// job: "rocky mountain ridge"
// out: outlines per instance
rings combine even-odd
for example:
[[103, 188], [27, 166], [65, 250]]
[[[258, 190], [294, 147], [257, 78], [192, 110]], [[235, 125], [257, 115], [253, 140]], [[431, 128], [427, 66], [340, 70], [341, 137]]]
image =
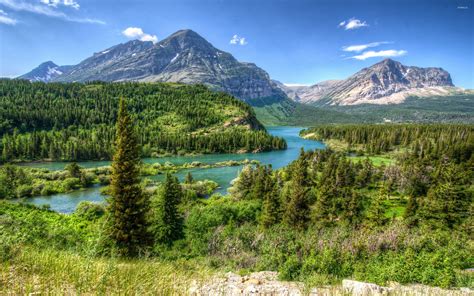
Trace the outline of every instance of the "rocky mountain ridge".
[[[252, 63], [240, 62], [229, 53], [219, 50], [198, 34], [191, 30], [180, 30], [154, 45], [152, 42], [135, 40], [114, 46], [96, 53], [76, 65], [72, 66], [66, 71], [47, 77], [43, 81], [63, 82], [110, 81], [175, 82], [189, 84], [205, 84], [215, 90], [224, 91], [251, 104], [258, 105], [287, 99], [286, 94], [270, 79], [269, 74]], [[32, 80], [31, 72], [20, 77]]]
[[366, 103], [371, 104], [397, 104], [402, 103], [408, 96], [442, 96], [457, 92], [462, 92], [462, 89], [455, 88], [453, 84], [449, 73], [441, 68], [423, 68], [411, 66], [406, 66], [396, 61], [389, 59], [385, 60], [363, 69], [346, 79], [342, 80], [332, 80], [321, 82], [311, 86], [303, 88], [299, 88], [293, 95], [294, 100], [302, 103], [309, 104], [350, 105], [357, 105]]
[[47, 82], [51, 81], [55, 79], [61, 75], [69, 70], [71, 66], [57, 66], [53, 61], [48, 61], [41, 64], [37, 67], [31, 71], [19, 77], [19, 78], [28, 80], [36, 82], [36, 81]]

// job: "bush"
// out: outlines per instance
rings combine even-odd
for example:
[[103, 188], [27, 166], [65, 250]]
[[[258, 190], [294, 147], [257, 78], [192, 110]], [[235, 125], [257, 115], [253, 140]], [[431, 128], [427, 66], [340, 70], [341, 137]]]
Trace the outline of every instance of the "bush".
[[96, 220], [104, 215], [106, 210], [105, 209], [105, 205], [92, 202], [85, 201], [81, 201], [76, 208], [75, 212], [73, 213], [79, 217], [89, 221], [93, 221]]
[[294, 255], [289, 257], [285, 263], [283, 264], [279, 270], [279, 275], [280, 279], [285, 280], [295, 280], [299, 278], [301, 267], [301, 263], [299, 259]]
[[23, 185], [19, 185], [16, 190], [16, 194], [18, 198], [29, 197], [32, 195], [33, 190], [33, 186], [26, 184], [21, 184]]

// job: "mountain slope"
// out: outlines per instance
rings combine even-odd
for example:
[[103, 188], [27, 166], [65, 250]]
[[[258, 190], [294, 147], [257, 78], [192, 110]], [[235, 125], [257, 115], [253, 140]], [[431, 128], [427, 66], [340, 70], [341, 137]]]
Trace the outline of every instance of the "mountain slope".
[[285, 140], [269, 135], [262, 125], [256, 118], [253, 109], [247, 104], [227, 94], [214, 92], [201, 85], [188, 85], [168, 83], [143, 83], [133, 82], [113, 83], [97, 82], [85, 84], [79, 83], [33, 83], [23, 80], [6, 80], [0, 80], [0, 152], [0, 161], [44, 159], [80, 160], [101, 159], [110, 159], [113, 147], [118, 99], [124, 96], [134, 117], [142, 148], [142, 155], [147, 157], [168, 153], [180, 154], [187, 153], [215, 153], [256, 152], [286, 148]]
[[239, 62], [230, 54], [216, 48], [193, 30], [180, 30], [167, 38], [155, 44], [136, 40], [117, 45], [97, 53], [72, 67], [66, 72], [51, 79], [58, 82], [111, 81], [174, 82], [189, 84], [205, 84], [216, 90], [224, 91], [254, 105], [263, 105], [287, 99], [285, 93], [277, 87], [266, 72], [252, 63]]
[[396, 61], [390, 59], [386, 59], [370, 67], [365, 68], [344, 80], [336, 81], [328, 81], [316, 84], [312, 86], [298, 90], [296, 95], [300, 102], [321, 105], [345, 105], [374, 104], [384, 105], [385, 104], [398, 104], [404, 102], [407, 97], [414, 96], [422, 97], [431, 96], [439, 96], [450, 95], [462, 92], [462, 90], [454, 87], [449, 73], [441, 68], [423, 68], [411, 66], [406, 66]]
[[57, 66], [53, 61], [48, 61], [41, 64], [37, 67], [31, 71], [17, 78], [33, 81], [50, 82], [56, 78], [69, 70], [71, 66]]

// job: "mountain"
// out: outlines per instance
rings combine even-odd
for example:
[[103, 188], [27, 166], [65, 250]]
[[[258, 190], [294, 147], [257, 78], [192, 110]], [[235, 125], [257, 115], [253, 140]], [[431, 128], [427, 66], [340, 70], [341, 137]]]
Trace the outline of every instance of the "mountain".
[[411, 66], [406, 66], [396, 61], [390, 59], [386, 59], [367, 68], [365, 68], [344, 80], [334, 80], [322, 82], [309, 87], [299, 89], [295, 95], [295, 100], [303, 103], [321, 105], [339, 105], [343, 106], [348, 105], [371, 104], [385, 105], [386, 104], [398, 104], [404, 102], [407, 97], [414, 96], [422, 97], [433, 96], [441, 96], [450, 95], [461, 92], [463, 90], [454, 87], [449, 73], [441, 68], [423, 68]]
[[[62, 74], [58, 74], [47, 81], [68, 82], [81, 82], [97, 80], [104, 81], [124, 81], [128, 80], [146, 82], [175, 82], [189, 84], [204, 84], [215, 90], [224, 91], [253, 105], [262, 105], [287, 99], [286, 94], [270, 79], [269, 74], [252, 63], [239, 62], [231, 54], [218, 49], [194, 31], [190, 30], [181, 30], [155, 44], [149, 41], [142, 41], [136, 40], [114, 46], [99, 52], [72, 67]], [[21, 77], [31, 79], [30, 76], [25, 75]]]
[[32, 81], [37, 81], [48, 82], [53, 80], [69, 70], [71, 66], [57, 66], [53, 61], [48, 61], [41, 64], [37, 67], [31, 71], [17, 78], [26, 79]]

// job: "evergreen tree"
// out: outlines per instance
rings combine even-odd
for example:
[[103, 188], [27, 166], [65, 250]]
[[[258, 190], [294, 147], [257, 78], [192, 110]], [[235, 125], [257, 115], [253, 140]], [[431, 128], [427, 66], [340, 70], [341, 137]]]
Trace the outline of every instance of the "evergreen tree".
[[349, 187], [342, 190], [342, 206], [341, 204], [342, 209], [341, 220], [350, 225], [355, 225], [359, 223], [361, 219], [362, 204], [361, 203], [362, 197], [354, 190]]
[[262, 212], [260, 218], [260, 225], [264, 228], [268, 228], [274, 225], [279, 223], [281, 220], [281, 205], [278, 185], [272, 177], [268, 176], [266, 180], [265, 188], [263, 205], [262, 206]]
[[405, 210], [404, 218], [408, 225], [413, 226], [415, 226], [418, 222], [418, 218], [419, 218], [418, 214], [419, 208], [419, 202], [417, 197], [415, 196], [410, 196]]
[[108, 211], [109, 215], [108, 224], [108, 236], [112, 240], [120, 255], [127, 256], [137, 256], [143, 249], [147, 247], [150, 241], [150, 237], [147, 228], [146, 215], [149, 209], [149, 202], [148, 198], [142, 191], [140, 186], [139, 171], [139, 149], [136, 135], [134, 129], [133, 122], [128, 112], [124, 99], [120, 99], [116, 128], [116, 136], [115, 153], [113, 159], [110, 186], [110, 197]]
[[233, 197], [239, 200], [243, 200], [249, 198], [254, 181], [253, 179], [254, 175], [254, 170], [251, 165], [245, 165], [236, 180], [234, 182], [231, 188], [229, 188], [229, 191]]
[[312, 219], [314, 224], [320, 227], [328, 226], [331, 223], [336, 219], [336, 212], [335, 214], [336, 207], [334, 201], [336, 195], [335, 190], [334, 184], [330, 184], [328, 185], [324, 185], [318, 189], [317, 199], [314, 207], [312, 210]]
[[192, 175], [191, 172], [189, 172], [186, 174], [185, 181], [184, 183], [187, 184], [193, 184], [194, 180]]
[[369, 207], [367, 211], [367, 221], [368, 225], [373, 226], [380, 226], [384, 225], [387, 221], [387, 220], [384, 215], [385, 213], [385, 209], [383, 205], [383, 201], [387, 198], [387, 194], [385, 186], [382, 186], [380, 190], [376, 196], [372, 199]]
[[183, 218], [179, 212], [178, 207], [183, 197], [182, 189], [177, 178], [168, 173], [165, 181], [160, 191], [158, 196], [156, 196], [154, 200], [151, 230], [157, 242], [169, 245], [174, 241], [182, 237], [183, 233]]
[[82, 174], [81, 167], [75, 162], [73, 162], [66, 165], [65, 170], [68, 171], [69, 175], [74, 178], [80, 178]]
[[288, 225], [298, 229], [302, 229], [306, 228], [309, 217], [309, 207], [308, 188], [305, 186], [307, 182], [307, 164], [305, 160], [300, 157], [297, 161], [293, 169], [292, 180], [291, 178], [292, 186], [289, 198], [286, 202], [285, 210], [283, 218], [284, 222]]

